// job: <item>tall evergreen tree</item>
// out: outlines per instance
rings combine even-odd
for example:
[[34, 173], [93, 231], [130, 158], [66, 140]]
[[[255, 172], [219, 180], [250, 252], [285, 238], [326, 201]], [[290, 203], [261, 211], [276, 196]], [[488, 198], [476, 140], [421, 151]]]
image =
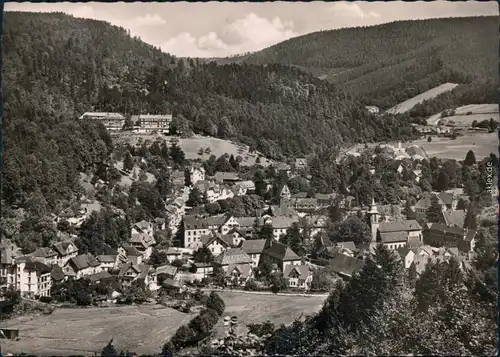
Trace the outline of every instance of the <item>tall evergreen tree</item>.
[[437, 196], [433, 194], [431, 197], [431, 203], [429, 207], [426, 211], [426, 216], [427, 220], [431, 223], [444, 223], [444, 218], [442, 210], [442, 207]]

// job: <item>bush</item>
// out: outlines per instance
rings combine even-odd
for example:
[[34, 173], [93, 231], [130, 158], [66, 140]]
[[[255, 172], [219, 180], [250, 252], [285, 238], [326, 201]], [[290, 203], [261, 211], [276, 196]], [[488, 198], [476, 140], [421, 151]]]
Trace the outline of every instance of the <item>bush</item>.
[[224, 302], [216, 292], [211, 292], [207, 300], [206, 306], [208, 309], [212, 309], [216, 311], [219, 316], [222, 315], [225, 309], [225, 304]]
[[254, 279], [249, 279], [246, 283], [244, 289], [244, 290], [249, 291], [253, 291], [257, 290], [257, 285]]
[[39, 301], [44, 303], [48, 303], [52, 302], [52, 297], [48, 296], [43, 296], [39, 298]]

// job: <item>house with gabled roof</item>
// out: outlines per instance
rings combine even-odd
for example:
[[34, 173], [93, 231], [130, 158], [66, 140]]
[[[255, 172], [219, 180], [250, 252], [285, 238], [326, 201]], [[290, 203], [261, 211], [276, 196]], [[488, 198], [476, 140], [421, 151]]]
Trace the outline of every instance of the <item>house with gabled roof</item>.
[[95, 257], [90, 254], [83, 254], [69, 259], [65, 265], [64, 264], [63, 270], [66, 276], [76, 279], [95, 274], [101, 271], [100, 263]]
[[233, 172], [216, 172], [213, 178], [214, 178], [216, 182], [222, 184], [222, 183], [229, 184], [233, 184], [239, 181], [240, 179], [238, 174]]
[[285, 267], [289, 265], [302, 265], [302, 258], [295, 253], [291, 248], [272, 239], [267, 239], [260, 260], [260, 265], [264, 262], [268, 262], [272, 264], [276, 264], [280, 269], [282, 271], [284, 271]]
[[312, 271], [308, 265], [287, 265], [284, 270], [283, 275], [287, 282], [290, 288], [297, 288], [305, 290], [309, 290], [312, 281], [313, 275]]
[[295, 162], [294, 166], [297, 171], [299, 171], [307, 169], [307, 159], [305, 158], [297, 158], [295, 161]]
[[245, 286], [247, 281], [252, 277], [253, 273], [252, 264], [230, 264], [225, 272], [226, 282], [228, 286]]
[[446, 225], [452, 227], [463, 227], [464, 225], [466, 213], [465, 210], [445, 210], [447, 211], [443, 211], [443, 215], [444, 219]]
[[218, 233], [211, 233], [213, 234], [202, 236], [201, 238], [202, 246], [209, 249], [215, 257], [224, 251], [232, 247], [233, 247], [233, 235], [221, 235]]
[[141, 221], [136, 223], [132, 225], [131, 230], [131, 234], [139, 234], [143, 233], [148, 235], [153, 236], [154, 232], [154, 230], [153, 223], [143, 220]]
[[69, 259], [76, 257], [78, 254], [78, 249], [74, 243], [68, 240], [68, 241], [59, 242], [52, 245], [53, 250], [57, 252], [58, 256], [57, 264], [61, 266], [61, 267], [65, 266]]
[[118, 266], [118, 254], [114, 254], [116, 255], [100, 255], [96, 256], [96, 258], [101, 264], [101, 269], [104, 271], [108, 271]]
[[134, 264], [130, 262], [123, 265], [122, 266], [118, 274], [118, 278], [120, 282], [124, 285], [130, 285], [133, 281], [138, 280], [142, 280], [148, 288], [150, 284], [150, 271], [152, 270], [152, 266], [145, 264]]
[[378, 223], [378, 228], [377, 241], [385, 246], [390, 250], [394, 250], [407, 245], [409, 239], [417, 239], [421, 241], [423, 240], [422, 233], [422, 228], [416, 220], [404, 220], [398, 221], [382, 222]]
[[58, 253], [54, 250], [52, 248], [46, 247], [39, 247], [32, 253], [29, 255], [31, 256], [37, 260], [48, 266], [51, 266], [58, 263]]
[[260, 260], [260, 258], [264, 250], [266, 244], [266, 240], [264, 239], [257, 239], [253, 240], [247, 240], [243, 241], [240, 247], [245, 253], [251, 257], [253, 262], [252, 265], [255, 269], [259, 264]]
[[132, 263], [137, 265], [142, 263], [143, 259], [143, 253], [138, 250], [134, 247], [129, 245], [130, 244], [124, 244], [118, 248], [118, 256], [117, 258], [118, 264], [125, 264], [129, 262], [133, 262]]
[[224, 271], [228, 284], [231, 285], [237, 284], [242, 285], [246, 282], [251, 275], [252, 271], [252, 266], [253, 260], [240, 248], [231, 248], [226, 250], [216, 257], [213, 263], [214, 267], [220, 267]]
[[144, 232], [139, 233], [132, 233], [129, 241], [129, 245], [137, 249], [142, 254], [144, 259], [149, 259], [152, 253], [153, 247], [156, 243], [154, 236]]

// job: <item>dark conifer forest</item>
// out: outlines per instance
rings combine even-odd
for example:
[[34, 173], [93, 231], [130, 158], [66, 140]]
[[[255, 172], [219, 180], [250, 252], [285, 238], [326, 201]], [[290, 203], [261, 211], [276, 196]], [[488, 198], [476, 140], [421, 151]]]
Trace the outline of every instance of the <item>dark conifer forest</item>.
[[361, 103], [332, 84], [320, 80], [305, 72], [281, 65], [218, 65], [213, 62], [204, 65], [198, 61], [177, 59], [129, 35], [126, 30], [101, 21], [75, 18], [61, 13], [24, 13], [6, 12], [3, 40], [5, 138], [4, 189], [3, 198], [9, 205], [22, 203], [34, 196], [46, 198], [41, 204], [56, 205], [56, 197], [67, 196], [79, 189], [75, 183], [79, 172], [92, 168], [106, 160], [112, 148], [110, 137], [102, 126], [78, 121], [78, 117], [85, 111], [112, 111], [127, 114], [172, 112], [174, 116], [186, 118], [195, 133], [237, 140], [259, 150], [269, 157], [298, 156], [320, 149], [368, 141], [412, 138], [414, 134], [408, 121], [399, 121], [392, 117], [375, 117], [369, 114]]
[[490, 83], [490, 89], [496, 90], [498, 81], [498, 17], [469, 17], [467, 18], [436, 19], [413, 21], [400, 21], [376, 26], [323, 31], [294, 38], [248, 56], [242, 60], [238, 58], [234, 60], [255, 64], [278, 63], [300, 67], [318, 76], [323, 76], [332, 83], [340, 85], [346, 91], [360, 96], [365, 103], [386, 109], [445, 82], [464, 84]]

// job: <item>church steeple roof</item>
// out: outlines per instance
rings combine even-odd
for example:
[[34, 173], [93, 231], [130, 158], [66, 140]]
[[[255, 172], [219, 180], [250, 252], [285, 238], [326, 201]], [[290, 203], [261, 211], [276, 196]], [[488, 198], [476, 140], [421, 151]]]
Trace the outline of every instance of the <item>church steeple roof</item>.
[[379, 213], [376, 203], [375, 205], [374, 197], [372, 197], [372, 202], [370, 206], [370, 208], [368, 212], [370, 214], [377, 214]]

